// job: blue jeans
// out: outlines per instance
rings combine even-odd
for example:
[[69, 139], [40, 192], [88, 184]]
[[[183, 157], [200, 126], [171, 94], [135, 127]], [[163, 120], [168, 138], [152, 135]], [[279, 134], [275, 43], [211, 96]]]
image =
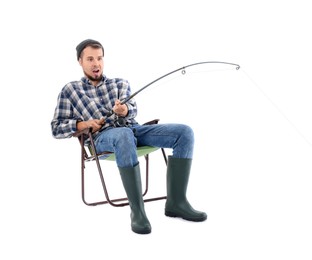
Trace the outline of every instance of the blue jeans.
[[192, 158], [194, 145], [194, 135], [193, 131], [189, 126], [182, 124], [164, 124], [142, 125], [138, 124], [130, 127], [125, 127], [107, 128], [98, 135], [95, 140], [95, 145], [98, 153], [106, 151], [110, 151], [115, 153], [117, 166], [120, 167], [133, 167], [138, 164], [138, 160], [136, 152], [136, 146], [151, 146], [163, 148], [173, 148], [172, 157], [179, 158]]

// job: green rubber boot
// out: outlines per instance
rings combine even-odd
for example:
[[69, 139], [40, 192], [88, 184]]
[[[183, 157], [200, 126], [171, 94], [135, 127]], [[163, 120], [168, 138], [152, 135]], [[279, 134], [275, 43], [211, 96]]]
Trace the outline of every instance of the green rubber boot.
[[207, 214], [196, 210], [191, 206], [186, 197], [186, 193], [187, 189], [190, 172], [192, 161], [192, 159], [176, 158], [170, 156], [168, 157], [167, 176], [167, 199], [165, 207], [165, 215], [171, 217], [178, 217], [182, 218], [186, 220], [199, 222], [207, 220]]
[[126, 191], [127, 196], [131, 210], [131, 227], [133, 232], [140, 234], [146, 234], [151, 233], [151, 226], [149, 221], [147, 218], [144, 207], [144, 203], [142, 195], [142, 190], [140, 170], [139, 163], [134, 167], [119, 168], [119, 170], [125, 191]]

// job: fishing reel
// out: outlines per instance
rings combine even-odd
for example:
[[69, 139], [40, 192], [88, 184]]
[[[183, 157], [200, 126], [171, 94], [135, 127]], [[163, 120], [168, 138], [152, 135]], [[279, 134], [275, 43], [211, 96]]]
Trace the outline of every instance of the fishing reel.
[[124, 118], [126, 117], [120, 117], [116, 115], [114, 119], [114, 122], [113, 123], [115, 127], [128, 127], [128, 123], [126, 119]]

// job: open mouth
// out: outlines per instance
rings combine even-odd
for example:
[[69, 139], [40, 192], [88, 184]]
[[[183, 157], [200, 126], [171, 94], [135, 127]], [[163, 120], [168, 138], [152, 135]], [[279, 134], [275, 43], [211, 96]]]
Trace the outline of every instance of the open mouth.
[[99, 69], [95, 69], [93, 70], [92, 71], [92, 72], [95, 78], [96, 77], [100, 76], [100, 70]]

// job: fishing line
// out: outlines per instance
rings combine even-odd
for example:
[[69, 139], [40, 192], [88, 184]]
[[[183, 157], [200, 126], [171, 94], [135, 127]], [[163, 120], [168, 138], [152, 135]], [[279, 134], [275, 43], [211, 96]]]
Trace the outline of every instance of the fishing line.
[[276, 104], [268, 95], [251, 77], [245, 70], [241, 69], [241, 70], [245, 75], [253, 84], [261, 93], [271, 104], [286, 121], [291, 125], [294, 129], [305, 141], [308, 145], [312, 147], [312, 143], [306, 137], [299, 129], [287, 116]]

